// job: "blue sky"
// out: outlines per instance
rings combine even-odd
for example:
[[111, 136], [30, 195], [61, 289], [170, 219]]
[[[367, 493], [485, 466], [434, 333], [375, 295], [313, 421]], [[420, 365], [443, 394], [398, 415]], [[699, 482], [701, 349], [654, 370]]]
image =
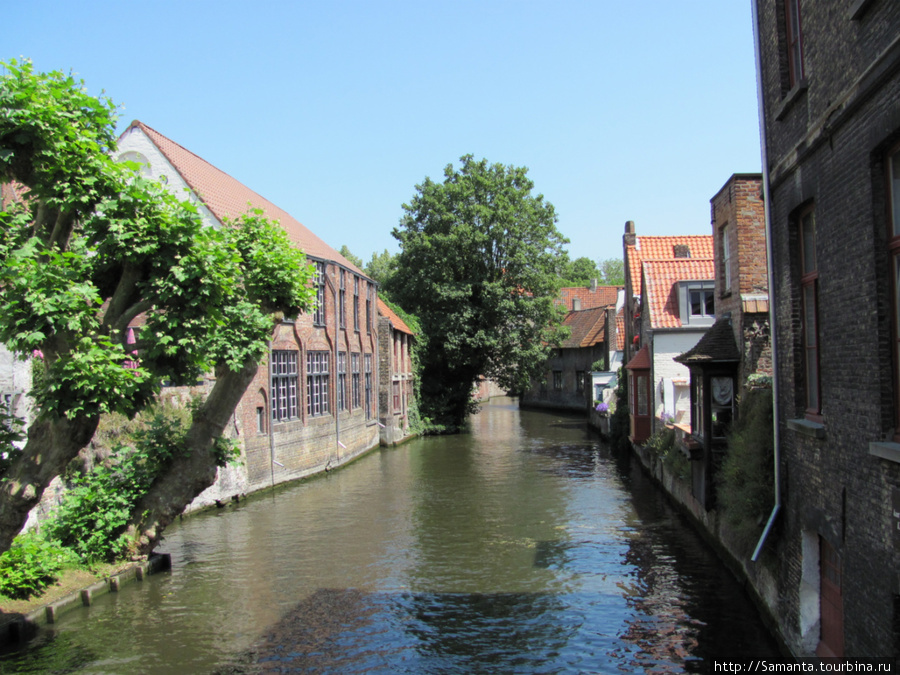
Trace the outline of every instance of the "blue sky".
[[570, 240], [571, 257], [620, 258], [624, 221], [635, 220], [638, 234], [710, 234], [709, 200], [733, 173], [760, 171], [759, 134], [750, 0], [570, 0], [390, 1], [240, 2], [221, 0], [85, 2], [30, 0], [4, 6], [0, 58], [30, 57], [38, 70], [74, 72], [93, 94], [103, 90], [121, 107], [120, 131], [137, 118], [204, 158], [291, 213], [336, 249], [345, 244], [366, 261], [374, 251], [398, 250], [391, 233], [424, 176], [440, 180], [444, 167], [468, 153], [490, 161], [527, 167], [536, 189], [557, 208], [559, 230]]

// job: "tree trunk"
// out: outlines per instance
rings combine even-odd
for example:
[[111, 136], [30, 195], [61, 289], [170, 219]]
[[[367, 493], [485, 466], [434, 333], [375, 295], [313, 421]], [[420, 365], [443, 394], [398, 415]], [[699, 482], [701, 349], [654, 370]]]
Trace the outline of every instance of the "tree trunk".
[[237, 405], [258, 370], [258, 361], [250, 360], [237, 372], [227, 371], [218, 375], [213, 389], [195, 415], [187, 435], [187, 452], [174, 458], [167, 470], [156, 478], [148, 492], [136, 505], [127, 529], [135, 547], [135, 555], [143, 557], [148, 556], [160, 540], [165, 527], [181, 514], [194, 498], [214, 483], [217, 472], [214, 444], [227, 425]]
[[11, 468], [8, 475], [0, 484], [0, 553], [8, 550], [13, 540], [25, 524], [30, 510], [38, 503], [45, 489], [54, 478], [62, 473], [68, 464], [92, 438], [99, 420], [98, 416], [79, 416], [74, 419], [37, 420], [29, 428], [27, 441], [22, 456]]

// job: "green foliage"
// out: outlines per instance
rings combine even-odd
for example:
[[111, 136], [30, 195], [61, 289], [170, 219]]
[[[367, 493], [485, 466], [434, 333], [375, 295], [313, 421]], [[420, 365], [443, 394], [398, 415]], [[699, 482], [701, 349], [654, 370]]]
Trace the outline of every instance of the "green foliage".
[[76, 561], [72, 553], [55, 542], [49, 541], [34, 533], [25, 533], [17, 536], [11, 547], [0, 556], [0, 593], [10, 599], [26, 599], [39, 594], [57, 579], [59, 574], [65, 567], [73, 565]]
[[371, 258], [364, 268], [365, 273], [380, 285], [385, 286], [394, 272], [396, 258], [385, 249], [381, 254], [373, 253]]
[[350, 250], [346, 245], [342, 245], [338, 252], [345, 258], [361, 270], [363, 269], [363, 263], [362, 259], [355, 255]]
[[[197, 401], [189, 408], [159, 402], [143, 413], [127, 435], [115, 434], [110, 459], [87, 473], [69, 476], [69, 486], [61, 503], [44, 527], [47, 536], [74, 551], [83, 563], [108, 562], [121, 558], [128, 553], [130, 543], [124, 532], [136, 502], [145, 494], [155, 479], [176, 455], [188, 451], [186, 436]], [[220, 463], [227, 461], [232, 445], [224, 440]]]
[[622, 258], [611, 258], [600, 261], [598, 282], [600, 285], [621, 286], [625, 285], [624, 268], [624, 263]]
[[[78, 451], [103, 414], [120, 413], [130, 417], [144, 408], [160, 390], [163, 381], [188, 385], [204, 372], [237, 373], [263, 358], [274, 322], [312, 309], [315, 297], [311, 268], [278, 226], [253, 209], [219, 229], [205, 227], [195, 206], [174, 196], [166, 187], [141, 176], [135, 163], [117, 163], [112, 156], [116, 148], [115, 109], [110, 100], [88, 96], [82, 83], [60, 73], [35, 73], [30, 62], [12, 61], [3, 64], [0, 88], [0, 181], [14, 181], [24, 187], [25, 198], [0, 212], [0, 342], [19, 354], [43, 353], [43, 367], [35, 373], [32, 394], [36, 402], [36, 424], [53, 425], [65, 418], [69, 429], [78, 429], [68, 443], [29, 442], [17, 465], [42, 463], [42, 470], [33, 487], [39, 491], [52, 477], [43, 467], [59, 471]], [[14, 516], [0, 520], [0, 542], [6, 547], [17, 530]], [[0, 514], [20, 513], [20, 508], [5, 509], [6, 503], [26, 498], [19, 493], [0, 492]], [[127, 342], [128, 326], [140, 315], [147, 317], [134, 345]], [[227, 461], [234, 451], [218, 441], [215, 461]], [[34, 438], [53, 438], [49, 432]]]
[[562, 286], [569, 287], [590, 286], [594, 280], [600, 279], [600, 273], [595, 262], [589, 258], [585, 257], [580, 257], [574, 260], [566, 260], [563, 265], [560, 274], [562, 278]]
[[422, 366], [420, 407], [424, 418], [448, 430], [458, 429], [469, 412], [476, 408], [471, 395], [479, 375], [494, 379], [510, 391], [522, 391], [542, 365], [551, 346], [558, 343], [563, 309], [554, 305], [560, 282], [557, 272], [563, 259], [565, 240], [555, 228], [556, 214], [551, 204], [532, 194], [533, 184], [526, 176], [526, 169], [474, 160], [471, 155], [461, 158], [462, 166], [457, 170], [448, 164], [442, 184], [427, 178], [417, 188], [399, 227], [392, 232], [401, 245], [393, 274], [385, 284], [392, 299], [419, 318], [422, 331], [419, 337]]
[[610, 445], [613, 450], [626, 450], [630, 448], [629, 436], [630, 432], [630, 414], [628, 405], [627, 376], [624, 367], [620, 367], [617, 373], [617, 382], [615, 408], [610, 414]]
[[2, 479], [12, 462], [22, 454], [19, 444], [24, 438], [22, 431], [24, 424], [22, 420], [11, 413], [5, 403], [0, 400], [0, 481]]
[[690, 469], [689, 460], [677, 445], [675, 429], [663, 427], [647, 439], [644, 446], [652, 452], [655, 456], [661, 460], [671, 473], [684, 481], [689, 475]]
[[774, 501], [774, 452], [772, 394], [771, 389], [751, 389], [743, 396], [739, 406], [739, 413], [728, 439], [728, 450], [720, 469], [717, 484], [717, 498], [725, 519], [737, 537], [740, 545], [751, 546], [761, 533], [764, 522], [772, 510]]

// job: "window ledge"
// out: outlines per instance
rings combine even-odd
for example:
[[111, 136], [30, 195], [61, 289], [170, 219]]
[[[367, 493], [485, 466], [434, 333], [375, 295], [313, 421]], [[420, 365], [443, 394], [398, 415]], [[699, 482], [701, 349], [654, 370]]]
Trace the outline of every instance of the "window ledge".
[[776, 109], [775, 114], [775, 119], [779, 121], [783, 120], [787, 114], [787, 112], [801, 95], [808, 89], [808, 80], [803, 78], [789, 91]]
[[850, 7], [848, 12], [850, 21], [859, 20], [873, 2], [873, 0], [857, 0]]
[[789, 429], [798, 433], [814, 438], [823, 439], [826, 435], [826, 425], [801, 418], [799, 419], [787, 420], [787, 425]]
[[869, 454], [887, 460], [900, 464], [900, 443], [886, 442], [869, 442]]

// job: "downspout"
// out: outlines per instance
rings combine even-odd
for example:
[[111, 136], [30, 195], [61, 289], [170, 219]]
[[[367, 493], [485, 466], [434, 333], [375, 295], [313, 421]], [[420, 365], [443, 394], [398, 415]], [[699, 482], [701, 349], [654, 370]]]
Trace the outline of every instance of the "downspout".
[[774, 494], [775, 502], [769, 518], [751, 557], [751, 561], [756, 562], [779, 514], [782, 504], [780, 469], [780, 441], [778, 395], [778, 374], [776, 340], [777, 335], [776, 326], [775, 278], [773, 263], [772, 220], [766, 135], [766, 110], [763, 93], [762, 55], [761, 56], [758, 0], [751, 0], [756, 62], [757, 83], [763, 186], [764, 211], [765, 215], [770, 334], [772, 370], [773, 426], [774, 462]]
[[[332, 388], [335, 393], [334, 420], [335, 420], [335, 451], [339, 459], [341, 453], [339, 447], [346, 447], [341, 444], [340, 435], [338, 388], [339, 375], [338, 373], [339, 359], [340, 318], [338, 315], [340, 310], [339, 305], [338, 291], [326, 272], [324, 275], [326, 283], [330, 286], [333, 296], [335, 334], [333, 344], [334, 366], [333, 371], [335, 376], [333, 380], [334, 384]], [[326, 266], [330, 264], [335, 266], [336, 270], [340, 267], [336, 261], [329, 260], [324, 262]], [[330, 469], [330, 460], [326, 464], [326, 470]], [[326, 334], [327, 332], [327, 318], [326, 320]]]
[[275, 402], [272, 397], [273, 387], [273, 357], [272, 340], [268, 340], [268, 386], [269, 408], [266, 421], [268, 430], [270, 457], [270, 466], [272, 487], [274, 488], [275, 484], [274, 469], [275, 464], [274, 435], [274, 408]]

